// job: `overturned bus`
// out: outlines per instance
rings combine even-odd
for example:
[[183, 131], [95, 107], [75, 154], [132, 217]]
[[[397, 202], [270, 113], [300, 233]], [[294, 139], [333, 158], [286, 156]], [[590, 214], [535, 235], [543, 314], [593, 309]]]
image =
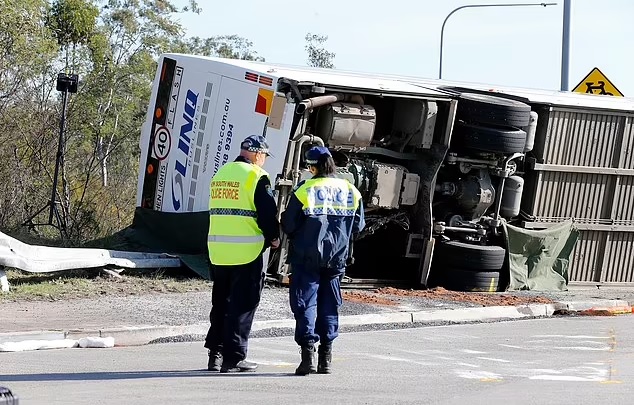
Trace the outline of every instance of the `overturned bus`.
[[[471, 291], [493, 291], [511, 288], [563, 288], [568, 281], [595, 283], [634, 283], [630, 251], [634, 242], [634, 168], [632, 119], [634, 103], [626, 98], [508, 88], [386, 75], [365, 74], [167, 53], [160, 58], [142, 136], [136, 212], [132, 228], [137, 237], [155, 248], [179, 254], [186, 263], [194, 256], [205, 256], [210, 180], [220, 166], [236, 157], [241, 139], [253, 133], [267, 137], [273, 155], [264, 167], [272, 178], [280, 213], [297, 183], [310, 175], [303, 161], [303, 152], [313, 144], [329, 147], [338, 166], [338, 175], [354, 184], [363, 194], [367, 226], [354, 242], [354, 262], [346, 271], [347, 282], [377, 284], [382, 280]], [[266, 258], [269, 277], [284, 283], [290, 271], [285, 261], [286, 241]], [[534, 283], [529, 279], [537, 274], [547, 279]]]

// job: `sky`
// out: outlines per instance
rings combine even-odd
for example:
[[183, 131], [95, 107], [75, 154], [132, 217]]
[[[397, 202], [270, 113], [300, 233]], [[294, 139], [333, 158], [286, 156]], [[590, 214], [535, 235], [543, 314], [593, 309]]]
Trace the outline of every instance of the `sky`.
[[[365, 0], [361, 1], [327, 0], [300, 1], [294, 0], [251, 0], [225, 1], [197, 0], [203, 11], [198, 15], [181, 15], [180, 20], [189, 36], [207, 37], [216, 35], [237, 34], [253, 42], [255, 50], [269, 62], [299, 65], [306, 65], [305, 36], [307, 32], [328, 35], [327, 49], [337, 54], [334, 61], [336, 69], [415, 76], [426, 78], [438, 78], [440, 35], [443, 20], [456, 7], [472, 4], [515, 3], [532, 3], [536, 1], [489, 0]], [[563, 13], [563, 0], [547, 0], [559, 4], [546, 7], [536, 6], [470, 8], [459, 10], [448, 19], [444, 31], [443, 60], [443, 79], [552, 90], [560, 90]], [[598, 67], [625, 96], [634, 97], [634, 0], [572, 0], [571, 19], [569, 89], [574, 88], [594, 67]]]

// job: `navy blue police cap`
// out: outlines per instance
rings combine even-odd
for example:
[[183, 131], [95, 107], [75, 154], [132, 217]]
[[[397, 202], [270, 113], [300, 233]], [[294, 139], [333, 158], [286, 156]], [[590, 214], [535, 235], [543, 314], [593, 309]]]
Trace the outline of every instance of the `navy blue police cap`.
[[257, 153], [264, 153], [268, 156], [273, 156], [269, 151], [269, 146], [264, 137], [259, 135], [249, 135], [241, 144], [241, 149], [247, 151]]
[[314, 146], [309, 149], [305, 154], [305, 160], [308, 165], [315, 165], [321, 160], [327, 157], [331, 157], [332, 156], [328, 148], [321, 146]]

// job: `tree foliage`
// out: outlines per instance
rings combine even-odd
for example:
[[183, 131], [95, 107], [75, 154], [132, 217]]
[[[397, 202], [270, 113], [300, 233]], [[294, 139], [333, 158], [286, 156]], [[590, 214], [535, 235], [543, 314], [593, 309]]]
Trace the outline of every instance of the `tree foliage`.
[[[0, 148], [0, 229], [7, 230], [15, 229], [47, 203], [50, 197], [57, 150], [62, 100], [60, 93], [55, 90], [55, 80], [59, 72], [76, 73], [80, 76], [79, 91], [69, 98], [60, 186], [55, 191], [59, 209], [71, 240], [77, 242], [107, 235], [129, 225], [134, 211], [139, 157], [138, 141], [145, 118], [158, 56], [164, 52], [178, 52], [254, 60], [264, 60], [254, 51], [251, 41], [235, 35], [221, 35], [208, 38], [187, 38], [179, 20], [181, 13], [200, 13], [200, 8], [195, 0], [175, 2], [167, 0], [57, 0], [50, 3], [45, 0], [1, 0], [3, 5], [0, 15], [0, 127], [4, 136]], [[49, 227], [37, 227], [46, 236], [57, 236], [57, 232]], [[48, 210], [34, 220], [41, 223], [48, 221]]]
[[238, 59], [254, 61], [266, 61], [263, 57], [258, 56], [256, 52], [252, 49], [253, 43], [247, 39], [234, 35], [223, 35], [203, 39], [198, 37], [193, 37], [180, 45], [190, 53], [206, 56], [211, 56], [234, 59]]
[[3, 140], [0, 144], [0, 179], [0, 227], [6, 228], [13, 226], [37, 205], [36, 201], [41, 201], [47, 193], [43, 191], [50, 179], [47, 165], [53, 146], [48, 135], [55, 128], [50, 124], [54, 121], [55, 103], [51, 103], [51, 59], [57, 55], [57, 45], [54, 37], [46, 26], [45, 16], [48, 9], [48, 3], [44, 0], [5, 0], [3, 10], [0, 14], [0, 126]]
[[336, 55], [335, 53], [329, 51], [325, 48], [325, 44], [328, 40], [328, 36], [316, 34], [308, 33], [305, 37], [306, 42], [305, 49], [308, 55], [308, 65], [312, 67], [329, 68], [334, 68], [334, 59]]
[[4, 5], [0, 14], [0, 116], [2, 115], [3, 109], [17, 100], [28, 96], [36, 85], [34, 81], [39, 80], [39, 74], [44, 70], [49, 60], [55, 55], [56, 49], [53, 37], [45, 26], [44, 16], [48, 6], [47, 0], [3, 0]]
[[87, 43], [95, 28], [96, 23], [96, 19], [99, 13], [98, 7], [84, 0], [58, 0], [53, 3], [52, 9], [47, 17], [47, 24], [57, 40], [59, 45], [63, 47], [71, 45], [82, 44]]
[[[0, 0], [3, 6], [0, 15], [0, 126], [3, 141], [0, 145], [0, 228], [6, 232], [17, 228], [49, 202], [57, 155], [62, 99], [55, 86], [58, 72], [77, 73], [80, 79], [78, 93], [70, 94], [60, 169], [60, 183], [54, 191], [56, 204], [70, 241], [79, 242], [108, 235], [129, 225], [135, 208], [139, 154], [139, 136], [144, 123], [158, 56], [167, 51], [264, 62], [250, 40], [233, 34], [188, 38], [180, 21], [181, 14], [201, 12], [196, 0]], [[307, 34], [305, 38], [309, 65], [332, 68], [335, 54], [326, 50], [327, 35]], [[36, 227], [45, 236], [56, 237], [59, 233], [50, 227]], [[47, 223], [48, 211], [44, 210], [33, 222]]]

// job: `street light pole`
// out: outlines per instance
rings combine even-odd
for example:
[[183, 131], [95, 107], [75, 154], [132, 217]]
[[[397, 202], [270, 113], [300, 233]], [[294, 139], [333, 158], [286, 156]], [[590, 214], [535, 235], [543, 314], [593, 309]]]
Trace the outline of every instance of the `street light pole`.
[[568, 91], [569, 79], [569, 63], [570, 51], [569, 47], [570, 43], [570, 29], [571, 7], [571, 0], [564, 0], [563, 22], [562, 43], [561, 77], [560, 90], [563, 91]]
[[442, 69], [443, 51], [444, 31], [445, 25], [448, 19], [456, 12], [462, 9], [469, 8], [497, 7], [504, 7], [527, 6], [541, 6], [545, 7], [551, 5], [557, 5], [557, 3], [529, 3], [507, 4], [481, 4], [467, 5], [458, 7], [453, 10], [448, 14], [443, 22], [441, 30], [440, 41], [439, 73], [438, 78], [442, 80]]

